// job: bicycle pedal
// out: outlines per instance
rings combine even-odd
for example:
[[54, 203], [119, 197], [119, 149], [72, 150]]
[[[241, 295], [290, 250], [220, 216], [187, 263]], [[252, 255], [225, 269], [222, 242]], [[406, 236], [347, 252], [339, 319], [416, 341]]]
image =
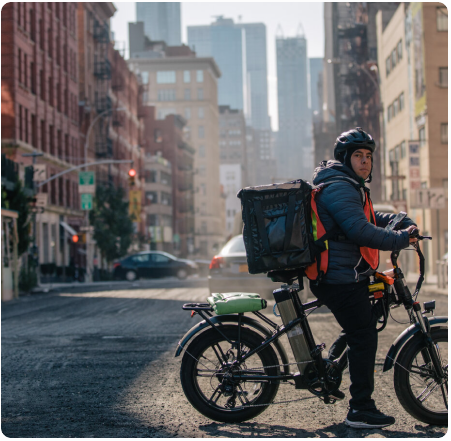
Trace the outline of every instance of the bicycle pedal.
[[334, 398], [329, 396], [325, 396], [324, 399], [324, 403], [327, 404], [335, 404], [336, 401], [338, 401]]

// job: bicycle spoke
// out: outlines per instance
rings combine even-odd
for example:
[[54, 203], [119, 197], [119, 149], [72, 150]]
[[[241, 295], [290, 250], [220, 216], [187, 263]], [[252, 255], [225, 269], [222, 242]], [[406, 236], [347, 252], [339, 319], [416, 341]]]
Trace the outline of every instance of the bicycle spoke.
[[[240, 400], [243, 405], [250, 404], [250, 401], [248, 400], [246, 395], [241, 386], [242, 385], [238, 385], [238, 387], [241, 393], [238, 393], [238, 394]], [[243, 396], [245, 400], [243, 402]]]
[[[419, 401], [422, 403], [426, 400], [437, 387], [438, 385], [439, 384], [432, 380], [426, 385], [426, 388], [416, 397], [418, 401]], [[434, 386], [429, 391], [429, 387], [434, 384]]]
[[[212, 348], [221, 365], [223, 365], [221, 364], [227, 361], [227, 360], [224, 353], [223, 352], [221, 347], [218, 342], [218, 344], [217, 345], [213, 345]], [[218, 347], [221, 354], [221, 356], [219, 355], [217, 350], [215, 346], [217, 346]], [[222, 355], [222, 359], [221, 357]]]

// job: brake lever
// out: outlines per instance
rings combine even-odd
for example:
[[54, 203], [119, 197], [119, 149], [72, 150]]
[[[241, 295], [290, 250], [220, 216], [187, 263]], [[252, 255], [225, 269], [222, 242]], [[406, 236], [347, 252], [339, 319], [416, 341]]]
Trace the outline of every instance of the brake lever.
[[430, 236], [418, 236], [418, 240], [432, 240], [432, 237]]

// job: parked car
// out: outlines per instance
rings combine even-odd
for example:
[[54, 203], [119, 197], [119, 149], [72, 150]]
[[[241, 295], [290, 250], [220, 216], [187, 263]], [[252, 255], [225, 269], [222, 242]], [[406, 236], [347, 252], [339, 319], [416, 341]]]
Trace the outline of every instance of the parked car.
[[210, 293], [233, 292], [245, 292], [258, 293], [264, 298], [273, 300], [272, 291], [279, 288], [281, 284], [272, 282], [265, 274], [259, 274], [253, 275], [248, 273], [248, 268], [243, 237], [242, 235], [237, 235], [228, 241], [218, 255], [214, 256], [210, 264], [209, 276], [208, 277]]
[[127, 257], [114, 264], [114, 268], [113, 272], [114, 278], [123, 279], [131, 281], [141, 278], [155, 278], [171, 276], [175, 276], [180, 279], [184, 279], [189, 275], [197, 273], [198, 266], [195, 262], [185, 259], [180, 259], [166, 252], [154, 251], [148, 252], [141, 252]]

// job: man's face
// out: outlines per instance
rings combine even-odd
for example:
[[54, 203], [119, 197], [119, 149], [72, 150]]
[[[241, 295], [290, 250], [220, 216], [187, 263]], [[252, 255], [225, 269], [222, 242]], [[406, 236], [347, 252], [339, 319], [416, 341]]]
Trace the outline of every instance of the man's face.
[[371, 172], [372, 160], [372, 151], [365, 149], [357, 149], [351, 156], [351, 164], [354, 172], [362, 179], [366, 180]]

